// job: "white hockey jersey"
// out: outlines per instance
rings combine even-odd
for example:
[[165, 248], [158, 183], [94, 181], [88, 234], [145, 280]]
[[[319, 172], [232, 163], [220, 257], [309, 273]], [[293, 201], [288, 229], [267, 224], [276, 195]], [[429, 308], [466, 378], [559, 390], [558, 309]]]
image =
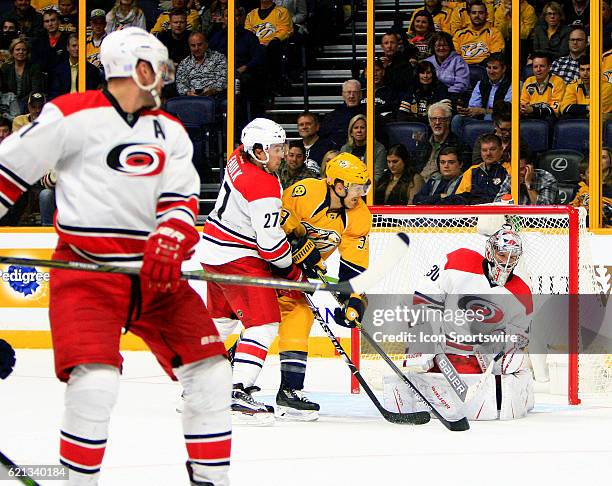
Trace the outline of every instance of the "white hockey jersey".
[[161, 110], [143, 110], [133, 116], [125, 114], [109, 92], [90, 91], [62, 96], [46, 104], [40, 116], [32, 123], [7, 138], [0, 146], [0, 216], [6, 212], [28, 188], [54, 167], [57, 174], [56, 196], [57, 214], [55, 224], [59, 237], [80, 255], [92, 261], [137, 267], [142, 259], [145, 242], [149, 234], [163, 221], [176, 218], [195, 225], [199, 200], [199, 178], [192, 164], [193, 147], [181, 122]]
[[524, 347], [528, 335], [533, 309], [533, 300], [528, 278], [515, 272], [503, 287], [491, 284], [485, 272], [487, 263], [483, 255], [471, 249], [461, 248], [448, 254], [444, 261], [434, 264], [417, 285], [413, 298], [413, 306], [443, 311], [444, 315], [430, 313], [427, 322], [435, 321], [434, 333], [439, 332], [443, 333], [446, 339], [442, 349], [447, 353], [468, 355], [473, 354], [473, 345], [490, 342], [501, 337], [492, 338], [487, 336], [503, 335], [507, 347], [513, 347], [511, 336], [520, 337]]
[[203, 263], [211, 265], [219, 265], [249, 256], [256, 257], [267, 261], [280, 268], [286, 268], [292, 264], [291, 249], [281, 225], [282, 189], [279, 178], [266, 172], [242, 157], [242, 145], [230, 156], [225, 172], [224, 181], [213, 210], [210, 214], [203, 228]]

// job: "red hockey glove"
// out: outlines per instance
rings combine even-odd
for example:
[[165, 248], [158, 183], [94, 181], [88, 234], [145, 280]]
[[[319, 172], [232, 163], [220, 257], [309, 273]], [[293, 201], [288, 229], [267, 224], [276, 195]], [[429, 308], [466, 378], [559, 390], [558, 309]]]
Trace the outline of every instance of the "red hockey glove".
[[[273, 266], [273, 273], [276, 275], [286, 279], [298, 282], [308, 282], [301, 269], [297, 265], [293, 264], [290, 267], [280, 268]], [[298, 299], [302, 297], [302, 292], [297, 290], [290, 290], [278, 289], [277, 292], [279, 296], [285, 296], [294, 299]]]
[[145, 246], [142, 268], [140, 274], [146, 287], [152, 289], [163, 292], [169, 291], [173, 292], [177, 290], [179, 285], [181, 272], [181, 263], [189, 256], [190, 250], [199, 242], [199, 236], [194, 227], [178, 219], [171, 219], [159, 225], [155, 231], [150, 234]]

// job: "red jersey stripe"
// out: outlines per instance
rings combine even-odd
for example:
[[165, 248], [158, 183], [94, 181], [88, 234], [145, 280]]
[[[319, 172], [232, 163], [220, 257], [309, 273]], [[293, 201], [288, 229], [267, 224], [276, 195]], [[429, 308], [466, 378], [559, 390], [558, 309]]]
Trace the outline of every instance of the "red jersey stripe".
[[76, 444], [68, 441], [62, 438], [60, 441], [60, 456], [67, 461], [67, 462], [89, 467], [98, 467], [101, 465], [105, 451], [105, 447], [92, 448]]

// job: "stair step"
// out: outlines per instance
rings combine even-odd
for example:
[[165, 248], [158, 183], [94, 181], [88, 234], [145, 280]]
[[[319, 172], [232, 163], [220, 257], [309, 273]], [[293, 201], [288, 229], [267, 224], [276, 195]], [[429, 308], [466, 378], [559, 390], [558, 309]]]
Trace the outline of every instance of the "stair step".
[[337, 78], [342, 79], [348, 79], [351, 75], [351, 70], [342, 70], [334, 69], [336, 70], [328, 69], [324, 69], [322, 70], [309, 70], [308, 73], [309, 85], [311, 84], [310, 81], [316, 79], [333, 79]]
[[[339, 94], [335, 96], [309, 96], [309, 104], [331, 105], [329, 104], [336, 105], [342, 102], [342, 98]], [[301, 103], [303, 104], [304, 100], [303, 96], [279, 96], [275, 98], [275, 104], [296, 104]]]
[[[271, 115], [276, 114], [294, 114], [296, 115], [301, 113], [305, 110], [303, 106], [299, 109], [272, 109], [266, 110], [266, 113]], [[316, 113], [323, 114], [333, 111], [333, 108], [319, 108], [315, 106], [310, 105], [308, 110]]]
[[[337, 87], [342, 86], [343, 82], [344, 81], [328, 82], [313, 82], [309, 80], [308, 85], [309, 88], [318, 87]], [[291, 86], [295, 88], [301, 88], [303, 87], [303, 83], [292, 83]], [[348, 76], [350, 77], [350, 72]]]

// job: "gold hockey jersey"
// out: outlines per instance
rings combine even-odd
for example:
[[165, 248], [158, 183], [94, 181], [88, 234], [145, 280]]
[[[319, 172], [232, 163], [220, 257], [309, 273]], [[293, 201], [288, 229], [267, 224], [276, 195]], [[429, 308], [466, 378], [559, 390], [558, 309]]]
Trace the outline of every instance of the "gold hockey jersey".
[[337, 248], [340, 255], [340, 266], [339, 277], [341, 281], [350, 278], [367, 269], [369, 261], [369, 234], [372, 223], [372, 216], [366, 204], [362, 200], [354, 209], [345, 209], [338, 212], [329, 210], [331, 201], [326, 180], [307, 178], [296, 183], [286, 189], [283, 193], [282, 200], [283, 206], [281, 224], [283, 228], [288, 235], [292, 234], [297, 237], [308, 236], [315, 244], [320, 252], [323, 259], [327, 259]]
[[244, 28], [251, 31], [258, 37], [261, 44], [266, 45], [275, 37], [282, 41], [286, 40], [293, 32], [293, 25], [291, 17], [287, 9], [283, 7], [276, 6], [264, 20], [259, 17], [259, 9], [254, 9], [249, 12], [246, 18]]
[[528, 104], [536, 106], [547, 105], [555, 114], [559, 114], [560, 107], [565, 93], [566, 85], [562, 78], [551, 73], [548, 80], [543, 87], [539, 86], [535, 76], [528, 77], [523, 86], [520, 99], [521, 104]]
[[453, 38], [455, 49], [463, 58], [469, 64], [479, 64], [488, 58], [490, 54], [500, 52], [504, 50], [505, 44], [504, 40], [499, 30], [493, 27], [486, 27], [478, 31], [469, 27], [456, 32]]

